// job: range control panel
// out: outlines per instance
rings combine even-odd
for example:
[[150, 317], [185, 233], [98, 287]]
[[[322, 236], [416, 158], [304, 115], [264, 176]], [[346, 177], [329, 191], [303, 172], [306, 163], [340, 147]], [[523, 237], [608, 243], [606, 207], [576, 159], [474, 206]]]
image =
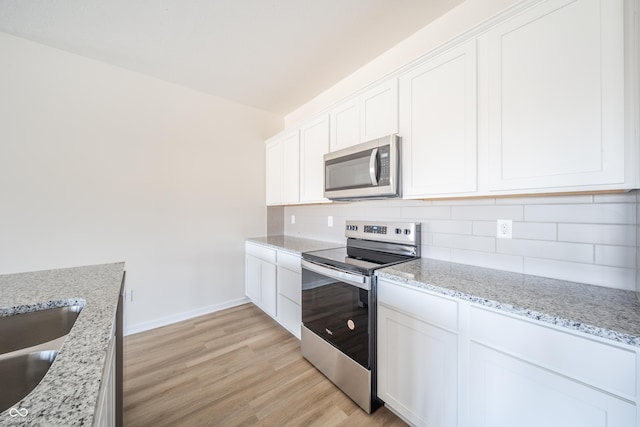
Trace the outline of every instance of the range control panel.
[[420, 242], [420, 237], [421, 227], [420, 223], [406, 222], [366, 221], [358, 221], [348, 220], [346, 223], [345, 236], [348, 238], [357, 238], [371, 240], [390, 242], [415, 244]]

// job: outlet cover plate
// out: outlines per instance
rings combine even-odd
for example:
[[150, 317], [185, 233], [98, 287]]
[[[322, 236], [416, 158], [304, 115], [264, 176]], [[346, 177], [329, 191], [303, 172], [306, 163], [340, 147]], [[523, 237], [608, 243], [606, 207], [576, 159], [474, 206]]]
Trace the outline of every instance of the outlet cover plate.
[[512, 220], [498, 219], [497, 222], [497, 235], [496, 233], [497, 238], [512, 239], [512, 235], [513, 225]]

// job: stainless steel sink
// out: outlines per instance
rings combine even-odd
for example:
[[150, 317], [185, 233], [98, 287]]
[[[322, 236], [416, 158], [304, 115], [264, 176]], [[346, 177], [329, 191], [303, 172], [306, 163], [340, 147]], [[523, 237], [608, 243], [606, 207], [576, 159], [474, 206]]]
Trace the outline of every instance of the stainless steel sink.
[[[78, 305], [69, 306], [43, 310], [21, 314], [4, 317], [0, 317], [0, 354], [12, 352], [56, 340], [67, 335], [71, 329], [82, 308]], [[59, 350], [60, 343], [53, 345]], [[2, 377], [0, 377], [0, 382], [2, 382]]]
[[0, 388], [0, 412], [7, 410], [26, 396], [38, 385], [45, 375], [53, 362], [59, 351], [51, 350], [46, 350], [13, 356], [0, 360], [0, 382], [2, 385]]
[[56, 357], [65, 339], [82, 309], [80, 305], [69, 306], [43, 310], [4, 317], [0, 317], [0, 412], [10, 408], [30, 393], [43, 379]]

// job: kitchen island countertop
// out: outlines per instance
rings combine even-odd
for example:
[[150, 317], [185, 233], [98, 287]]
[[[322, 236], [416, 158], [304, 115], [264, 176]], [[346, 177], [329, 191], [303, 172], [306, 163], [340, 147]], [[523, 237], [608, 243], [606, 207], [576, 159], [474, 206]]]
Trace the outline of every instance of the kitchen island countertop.
[[528, 318], [634, 346], [640, 346], [640, 305], [634, 291], [623, 290], [559, 280], [468, 265], [423, 258], [376, 271], [376, 276], [444, 295], [478, 304]]
[[124, 270], [124, 263], [109, 264], [12, 274], [0, 275], [0, 316], [6, 316], [44, 309], [77, 304], [83, 305], [83, 309], [65, 340], [53, 364], [39, 385], [22, 400], [14, 405], [25, 417], [9, 409], [0, 414], [0, 425], [58, 426], [91, 425], [93, 421], [108, 345], [112, 332]]

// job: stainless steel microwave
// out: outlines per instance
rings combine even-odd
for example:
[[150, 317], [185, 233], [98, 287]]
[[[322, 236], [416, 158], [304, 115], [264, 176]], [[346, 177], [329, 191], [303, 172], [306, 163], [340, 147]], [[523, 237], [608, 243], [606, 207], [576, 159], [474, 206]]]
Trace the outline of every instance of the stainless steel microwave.
[[400, 166], [399, 139], [397, 135], [390, 135], [324, 155], [324, 197], [333, 200], [354, 200], [372, 198], [387, 198], [400, 196], [399, 176]]

